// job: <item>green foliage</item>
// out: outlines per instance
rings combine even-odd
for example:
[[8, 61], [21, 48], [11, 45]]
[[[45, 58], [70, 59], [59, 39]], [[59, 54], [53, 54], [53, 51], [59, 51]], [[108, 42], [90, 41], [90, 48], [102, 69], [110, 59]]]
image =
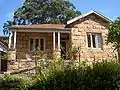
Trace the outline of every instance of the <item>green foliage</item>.
[[116, 51], [117, 49], [118, 53], [118, 58], [120, 61], [120, 17], [118, 17], [115, 21], [110, 24], [108, 28], [109, 29], [108, 34], [108, 42], [112, 43], [115, 48]]
[[28, 90], [28, 89], [31, 85], [32, 81], [30, 81], [31, 79], [30, 80], [24, 79], [24, 80], [20, 82], [20, 87], [19, 85], [20, 89], [21, 90]]
[[120, 17], [118, 17], [115, 21], [110, 24], [108, 28], [109, 29], [108, 34], [108, 41], [112, 43], [116, 43], [114, 44], [118, 43], [120, 47], [120, 38], [119, 40], [120, 36]]
[[12, 77], [9, 75], [5, 74], [3, 77], [4, 78], [1, 78], [0, 82], [1, 80], [0, 85], [0, 90], [19, 90], [20, 86], [19, 88], [21, 80], [22, 79], [20, 79], [16, 77]]
[[66, 24], [68, 20], [69, 20], [81, 14], [79, 10], [78, 12], [75, 7], [72, 3], [67, 0], [25, 0], [25, 1], [22, 6], [23, 7], [18, 8], [14, 13], [13, 21], [7, 21], [3, 26], [3, 30], [4, 34], [10, 34], [9, 29], [10, 26], [14, 25], [18, 25], [35, 24]]
[[35, 51], [36, 51], [36, 55], [37, 54], [41, 57], [43, 57], [44, 54], [43, 51], [42, 52], [38, 46]]
[[58, 23], [56, 24], [60, 23], [64, 24], [65, 23], [69, 20], [81, 14], [80, 12], [76, 10], [75, 6], [67, 0], [25, 0], [25, 1], [22, 7], [17, 9], [17, 11], [15, 11], [14, 15], [14, 19], [18, 25], [23, 24], [23, 25], [26, 24], [39, 24], [44, 23], [42, 24], [49, 23], [53, 23], [51, 24], [56, 23], [54, 24]]
[[7, 35], [8, 34], [10, 34], [9, 27], [13, 25], [18, 25], [35, 24], [66, 24], [68, 20], [69, 20], [81, 14], [81, 12], [77, 10], [76, 9], [74, 5], [70, 2], [67, 0], [25, 0], [25, 1], [22, 6], [23, 7], [18, 8], [14, 13], [13, 21], [8, 21], [4, 23], [3, 28], [3, 33]]
[[9, 27], [15, 24], [14, 23], [13, 21], [8, 21], [4, 23], [3, 27], [3, 31], [4, 35], [5, 35], [9, 34], [10, 36], [10, 34]]
[[7, 60], [8, 56], [5, 52], [4, 54], [0, 55], [0, 59], [3, 60]]
[[91, 79], [93, 84], [93, 88], [98, 89], [99, 87], [99, 90], [106, 90], [104, 89], [111, 90], [116, 90], [120, 89], [120, 80], [119, 82], [120, 76], [120, 66], [119, 62], [115, 62], [115, 61], [108, 62], [104, 61], [105, 62], [95, 64], [93, 67], [91, 75], [93, 77]]
[[31, 78], [29, 78], [17, 75], [13, 75], [3, 74], [5, 75], [1, 75], [0, 78], [0, 90], [28, 90], [28, 86], [29, 88], [31, 84], [30, 85]]
[[65, 67], [61, 69], [60, 68], [56, 69], [58, 68], [47, 70], [41, 73], [41, 75], [38, 75], [35, 80], [35, 81], [32, 86], [27, 89], [38, 90], [116, 90], [120, 89], [120, 64], [117, 62], [113, 61], [109, 62], [103, 61], [104, 62], [94, 64], [93, 67], [86, 65], [88, 64], [83, 63], [84, 65], [79, 64], [77, 67], [69, 68], [65, 68]]
[[73, 48], [69, 48], [66, 53], [67, 59], [70, 59], [68, 58], [76, 60], [76, 56], [79, 52], [80, 54], [80, 47], [71, 47]]
[[[21, 78], [20, 80], [20, 77], [15, 78], [13, 75], [12, 77], [9, 75], [4, 75], [4, 82], [1, 82], [0, 86], [1, 85], [5, 87], [5, 89], [11, 88], [10, 87], [10, 86], [14, 88], [11, 90], [119, 90], [120, 88], [120, 63], [116, 61], [108, 61], [110, 62], [105, 61], [94, 63], [93, 66], [89, 66], [86, 61], [78, 64], [79, 65], [71, 64], [71, 67], [65, 67], [64, 63], [60, 58], [59, 60], [55, 60], [49, 64], [48, 68], [42, 70], [41, 73], [33, 77], [34, 78], [23, 80], [26, 78]], [[8, 84], [4, 84], [5, 81]]]

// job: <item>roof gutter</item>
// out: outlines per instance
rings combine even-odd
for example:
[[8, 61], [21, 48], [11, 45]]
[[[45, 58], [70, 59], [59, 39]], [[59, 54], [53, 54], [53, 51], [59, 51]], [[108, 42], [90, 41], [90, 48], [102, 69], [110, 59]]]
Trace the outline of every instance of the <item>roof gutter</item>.
[[24, 27], [10, 27], [10, 29], [9, 27], [10, 31], [23, 32], [57, 32], [66, 33], [70, 33], [71, 32], [71, 28], [36, 28], [26, 27], [28, 28]]

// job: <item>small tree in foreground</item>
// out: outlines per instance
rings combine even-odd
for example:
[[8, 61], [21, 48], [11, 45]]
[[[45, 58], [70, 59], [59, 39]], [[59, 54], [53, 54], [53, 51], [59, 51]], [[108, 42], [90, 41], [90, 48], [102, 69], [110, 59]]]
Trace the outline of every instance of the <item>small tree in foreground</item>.
[[108, 28], [109, 29], [108, 34], [108, 42], [112, 43], [115, 48], [116, 51], [117, 49], [118, 55], [118, 59], [120, 62], [120, 17], [118, 17], [115, 21], [110, 24]]

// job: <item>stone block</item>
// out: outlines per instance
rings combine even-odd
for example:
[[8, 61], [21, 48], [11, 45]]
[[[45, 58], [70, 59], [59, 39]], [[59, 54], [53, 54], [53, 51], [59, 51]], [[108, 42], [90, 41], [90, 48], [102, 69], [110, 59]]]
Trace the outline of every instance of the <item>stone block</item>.
[[11, 50], [13, 49], [9, 50], [8, 51], [8, 59], [9, 61], [14, 60], [15, 62], [16, 58], [16, 50], [15, 49]]

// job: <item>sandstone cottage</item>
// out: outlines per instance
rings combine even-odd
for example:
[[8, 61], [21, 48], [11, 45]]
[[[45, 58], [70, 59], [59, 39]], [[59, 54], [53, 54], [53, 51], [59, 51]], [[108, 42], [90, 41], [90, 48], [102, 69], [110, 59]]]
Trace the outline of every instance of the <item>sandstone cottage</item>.
[[[93, 60], [93, 58], [99, 59], [103, 59], [112, 58], [115, 56], [113, 52], [113, 48], [110, 45], [106, 43], [108, 30], [107, 29], [108, 24], [112, 21], [108, 19], [108, 18], [95, 11], [91, 11], [89, 12], [81, 15], [69, 21], [68, 21], [66, 25], [58, 24], [48, 24], [30, 25], [13, 25], [10, 29], [12, 33], [9, 38], [9, 49], [11, 50], [12, 47], [11, 59], [15, 60], [16, 59], [25, 59], [27, 54], [28, 55], [31, 56], [32, 54], [38, 46], [40, 49], [40, 50], [47, 54], [47, 55], [50, 59], [55, 52], [62, 56], [63, 55], [67, 52], [70, 47], [76, 47], [76, 48], [80, 47], [80, 55], [77, 55], [77, 59], [84, 60]], [[12, 34], [13, 36], [13, 44], [11, 44], [12, 42]]]

